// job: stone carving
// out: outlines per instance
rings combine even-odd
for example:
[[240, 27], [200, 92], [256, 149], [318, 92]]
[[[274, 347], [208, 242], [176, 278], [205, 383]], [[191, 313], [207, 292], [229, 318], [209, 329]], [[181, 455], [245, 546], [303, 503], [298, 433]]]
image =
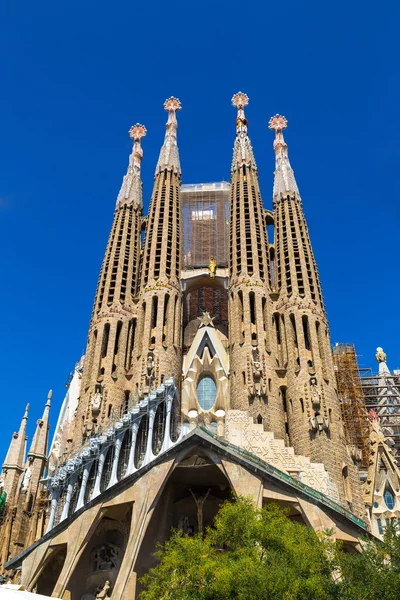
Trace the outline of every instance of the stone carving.
[[214, 257], [211, 257], [210, 260], [208, 267], [209, 273], [209, 277], [211, 278], [215, 278], [216, 268], [217, 263]]
[[96, 600], [104, 600], [108, 598], [110, 598], [109, 593], [109, 592], [111, 588], [110, 581], [106, 580], [103, 586], [99, 586], [96, 590]]
[[262, 364], [260, 360], [258, 348], [254, 348], [252, 351], [251, 362], [251, 370], [252, 380], [249, 384], [250, 395], [260, 397], [266, 393], [266, 388], [264, 380], [264, 375], [262, 367]]
[[23, 480], [21, 486], [21, 491], [25, 494], [28, 490], [32, 472], [29, 466], [28, 466], [25, 472]]
[[310, 382], [310, 391], [311, 401], [313, 413], [309, 419], [309, 425], [311, 430], [315, 432], [321, 432], [329, 429], [330, 424], [329, 419], [325, 414], [325, 416], [320, 413], [322, 401], [321, 402], [322, 397], [321, 392], [317, 385], [317, 381], [315, 377], [311, 377]]
[[193, 529], [190, 525], [188, 517], [182, 514], [179, 519], [178, 524], [178, 529], [182, 531], [185, 535], [189, 535], [193, 533]]
[[155, 365], [154, 354], [150, 351], [147, 356], [147, 358], [145, 370], [143, 374], [145, 379], [145, 384], [149, 391], [151, 389], [153, 382], [155, 378]]
[[110, 570], [117, 567], [119, 563], [120, 553], [120, 549], [116, 546], [112, 544], [103, 544], [103, 545], [94, 550], [92, 554], [92, 572]]
[[102, 389], [101, 385], [96, 385], [94, 395], [92, 396], [91, 403], [91, 408], [92, 416], [93, 418], [97, 418], [101, 408], [103, 398], [102, 395]]
[[197, 509], [198, 530], [199, 534], [203, 532], [203, 506], [207, 498], [211, 491], [211, 488], [207, 488], [209, 489], [205, 495], [203, 494], [195, 495], [191, 489], [189, 490], [196, 503]]
[[376, 361], [377, 359], [378, 363], [385, 363], [386, 361], [386, 355], [382, 348], [380, 347], [379, 347], [375, 350], [377, 350], [376, 357]]
[[234, 410], [227, 410], [225, 421], [225, 437], [229, 442], [250, 452], [259, 458], [307, 485], [323, 493], [335, 501], [340, 500], [337, 488], [330, 478], [323, 464], [317, 463], [311, 463], [309, 458], [295, 454], [293, 448], [285, 446], [284, 440], [275, 438], [272, 432], [264, 431], [262, 424], [254, 424], [252, 419], [246, 411]]

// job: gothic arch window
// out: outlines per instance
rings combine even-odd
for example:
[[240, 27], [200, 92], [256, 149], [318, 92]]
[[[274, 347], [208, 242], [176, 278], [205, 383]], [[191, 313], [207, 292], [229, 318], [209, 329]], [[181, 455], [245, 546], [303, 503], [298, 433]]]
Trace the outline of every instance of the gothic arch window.
[[214, 379], [209, 375], [205, 375], [199, 380], [197, 387], [197, 396], [198, 402], [201, 408], [206, 411], [210, 410], [214, 404], [216, 400], [216, 396], [217, 392], [216, 385]]
[[153, 429], [152, 446], [152, 450], [155, 455], [159, 454], [163, 443], [165, 430], [165, 402], [161, 402], [158, 406], [156, 412]]
[[72, 515], [75, 512], [77, 505], [82, 482], [82, 472], [81, 472], [78, 477], [74, 485], [72, 492], [69, 509], [68, 516]]
[[148, 422], [147, 415], [144, 415], [141, 420], [139, 427], [135, 449], [135, 466], [138, 470], [142, 466], [143, 462], [146, 452], [147, 444], [148, 426]]
[[179, 399], [176, 393], [172, 401], [171, 416], [171, 430], [170, 435], [171, 441], [175, 443], [178, 439], [180, 434], [181, 426], [181, 409]]
[[90, 469], [86, 486], [84, 501], [84, 504], [88, 503], [91, 499], [93, 493], [95, 482], [97, 471], [97, 461], [93, 461], [92, 465], [91, 465]]
[[101, 478], [100, 487], [100, 491], [102, 492], [106, 490], [109, 484], [111, 477], [113, 463], [114, 457], [114, 446], [111, 446], [108, 450], [105, 459]]
[[386, 505], [389, 510], [393, 510], [394, 508], [395, 500], [394, 496], [391, 491], [387, 488], [386, 487], [384, 494], [384, 500]]
[[130, 427], [125, 433], [122, 442], [119, 456], [118, 460], [117, 473], [117, 479], [120, 480], [124, 478], [127, 470], [129, 458], [132, 442], [132, 431]]

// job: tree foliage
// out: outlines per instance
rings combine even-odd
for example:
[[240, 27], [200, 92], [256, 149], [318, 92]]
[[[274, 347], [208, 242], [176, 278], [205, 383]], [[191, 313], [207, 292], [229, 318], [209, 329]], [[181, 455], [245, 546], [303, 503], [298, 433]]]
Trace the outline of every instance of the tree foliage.
[[290, 520], [280, 508], [272, 504], [258, 511], [248, 499], [239, 498], [235, 503], [224, 503], [215, 520], [214, 528], [209, 528], [203, 537], [199, 534], [189, 538], [176, 530], [165, 546], [158, 551], [159, 564], [142, 579], [146, 589], [140, 595], [140, 600], [250, 600], [314, 600], [318, 598], [337, 598], [337, 587], [333, 581], [327, 547], [331, 544], [328, 538], [319, 538], [313, 530]]
[[312, 529], [289, 519], [285, 511], [272, 503], [261, 510], [256, 509], [248, 499], [240, 498], [236, 502], [223, 504], [215, 520], [213, 528], [209, 528], [203, 536], [199, 534], [190, 537], [174, 530], [171, 539], [156, 552], [160, 563], [141, 579], [145, 589], [140, 596], [140, 600], [347, 600], [392, 600], [400, 597], [400, 540], [394, 527], [388, 526], [384, 543], [370, 540], [365, 542], [365, 551], [361, 554], [345, 554], [339, 544], [334, 544], [329, 534], [319, 535]]

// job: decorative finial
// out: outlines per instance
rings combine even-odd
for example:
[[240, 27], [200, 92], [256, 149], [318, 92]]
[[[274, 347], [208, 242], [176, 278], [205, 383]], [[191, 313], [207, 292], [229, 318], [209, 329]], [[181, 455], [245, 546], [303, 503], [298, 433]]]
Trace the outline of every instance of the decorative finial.
[[251, 144], [248, 135], [248, 122], [245, 116], [244, 109], [249, 103], [249, 97], [244, 92], [239, 92], [233, 95], [231, 102], [233, 106], [237, 108], [236, 127], [236, 138], [231, 169], [232, 172], [244, 165], [257, 169]]
[[375, 350], [377, 351], [376, 355], [376, 359], [378, 363], [386, 363], [386, 355], [382, 348], [380, 347], [379, 347]]
[[210, 312], [205, 311], [207, 312], [203, 312], [202, 316], [200, 319], [199, 328], [202, 327], [211, 326], [209, 327], [214, 327], [214, 326], [213, 322], [215, 317], [211, 317], [209, 313]]
[[136, 141], [140, 141], [146, 135], [147, 131], [146, 127], [138, 123], [136, 124], [130, 128], [129, 133], [130, 136], [132, 140]]
[[181, 103], [178, 98], [171, 96], [171, 97], [167, 99], [164, 103], [164, 109], [167, 111], [176, 111], [181, 110], [182, 106], [181, 107]]
[[271, 118], [269, 122], [269, 129], [277, 131], [281, 131], [287, 128], [288, 123], [287, 119], [283, 116], [277, 114]]
[[159, 159], [157, 163], [155, 175], [159, 174], [165, 169], [172, 170], [178, 174], [181, 175], [178, 147], [177, 146], [177, 133], [178, 125], [176, 116], [176, 112], [182, 109], [180, 101], [175, 97], [172, 96], [164, 102], [164, 108], [168, 113], [168, 119], [166, 125], [166, 131], [163, 145], [160, 151]]
[[50, 406], [53, 392], [51, 391], [53, 390], [49, 390], [47, 397], [47, 401], [46, 406]]
[[242, 109], [249, 104], [249, 99], [248, 95], [242, 92], [237, 92], [232, 98], [232, 105], [238, 109]]

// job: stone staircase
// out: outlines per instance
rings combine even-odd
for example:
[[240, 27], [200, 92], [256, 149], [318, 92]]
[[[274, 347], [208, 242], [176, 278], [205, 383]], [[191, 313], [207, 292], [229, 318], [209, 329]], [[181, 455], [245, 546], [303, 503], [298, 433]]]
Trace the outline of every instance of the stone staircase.
[[225, 438], [231, 443], [244, 449], [278, 469], [316, 490], [326, 495], [336, 502], [340, 501], [337, 486], [332, 482], [323, 463], [312, 463], [308, 457], [300, 455], [296, 455], [293, 447], [286, 447], [283, 439], [276, 439], [273, 432], [264, 431], [263, 424], [254, 424], [252, 419], [246, 411], [234, 410], [228, 410], [225, 419]]

